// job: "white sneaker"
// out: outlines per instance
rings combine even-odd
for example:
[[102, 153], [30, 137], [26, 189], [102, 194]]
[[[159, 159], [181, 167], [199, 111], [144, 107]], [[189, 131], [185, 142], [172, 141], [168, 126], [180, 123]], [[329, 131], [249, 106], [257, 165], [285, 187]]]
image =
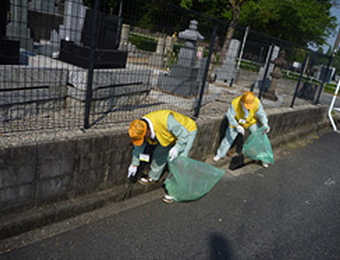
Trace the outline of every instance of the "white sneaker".
[[174, 198], [169, 195], [165, 194], [162, 199], [162, 201], [169, 204], [174, 202]]
[[216, 162], [218, 162], [221, 158], [221, 157], [217, 155], [213, 157], [213, 161]]
[[270, 167], [269, 166], [269, 164], [264, 162], [261, 162], [263, 167], [266, 168]]
[[139, 181], [140, 184], [144, 185], [148, 185], [153, 183], [154, 181], [150, 178], [142, 177]]

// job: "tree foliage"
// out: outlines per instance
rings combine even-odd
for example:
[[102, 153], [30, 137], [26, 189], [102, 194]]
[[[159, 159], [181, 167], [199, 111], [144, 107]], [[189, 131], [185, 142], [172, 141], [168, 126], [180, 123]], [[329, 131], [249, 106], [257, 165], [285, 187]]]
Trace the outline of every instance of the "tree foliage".
[[334, 31], [336, 27], [336, 18], [331, 15], [330, 9], [332, 6], [332, 0], [263, 0], [258, 2], [250, 1], [243, 6], [242, 13], [239, 23], [242, 26], [249, 26], [253, 29], [258, 31], [263, 32], [275, 37], [304, 46], [310, 45], [314, 47], [324, 44], [327, 39]]
[[[213, 17], [217, 19], [223, 19], [230, 22], [232, 26], [238, 25], [245, 27], [250, 26], [251, 29], [268, 34], [275, 37], [307, 47], [312, 46], [314, 47], [323, 45], [329, 36], [335, 32], [336, 25], [336, 19], [330, 12], [331, 7], [336, 4], [334, 0], [163, 0], [123, 0], [124, 6], [133, 5], [144, 7], [143, 12], [137, 12], [135, 18], [139, 21], [143, 21], [143, 24], [151, 28], [158, 28], [152, 24], [157, 22], [157, 17], [162, 17], [168, 11], [164, 9], [163, 2], [199, 12]], [[119, 8], [120, 0], [100, 0], [101, 9], [106, 11]], [[84, 0], [85, 3], [93, 4], [94, 0]]]
[[[235, 24], [245, 27], [250, 26], [251, 29], [266, 33], [271, 36], [276, 37], [304, 46], [319, 46], [324, 44], [329, 36], [335, 32], [336, 25], [336, 17], [332, 16], [330, 8], [337, 3], [333, 0], [248, 0], [244, 1], [240, 0], [192, 0], [191, 8], [197, 11], [201, 11], [202, 2], [212, 8], [208, 11], [204, 10], [203, 11], [213, 16], [215, 12]], [[240, 13], [235, 12], [239, 6]], [[218, 12], [219, 8], [222, 11]]]

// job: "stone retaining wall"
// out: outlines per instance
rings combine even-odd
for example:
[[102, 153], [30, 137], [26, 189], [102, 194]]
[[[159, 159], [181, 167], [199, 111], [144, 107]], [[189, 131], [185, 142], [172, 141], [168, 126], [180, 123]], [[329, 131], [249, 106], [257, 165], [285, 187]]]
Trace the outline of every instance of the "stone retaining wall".
[[[86, 133], [80, 133], [73, 137], [65, 140], [55, 141], [48, 140], [4, 147], [0, 147], [0, 210], [2, 216], [11, 212], [36, 208], [43, 204], [47, 204], [60, 200], [68, 200], [98, 191], [111, 190], [125, 183], [127, 169], [131, 160], [131, 152], [132, 146], [127, 134], [128, 124], [120, 130], [100, 132], [93, 130]], [[274, 146], [312, 131], [316, 131], [329, 126], [327, 118], [327, 108], [309, 105], [304, 107], [272, 109], [267, 111], [270, 125], [272, 129], [269, 136]], [[197, 122], [199, 131], [191, 155], [195, 159], [203, 160], [216, 152], [223, 126], [221, 116], [205, 116], [199, 118]]]

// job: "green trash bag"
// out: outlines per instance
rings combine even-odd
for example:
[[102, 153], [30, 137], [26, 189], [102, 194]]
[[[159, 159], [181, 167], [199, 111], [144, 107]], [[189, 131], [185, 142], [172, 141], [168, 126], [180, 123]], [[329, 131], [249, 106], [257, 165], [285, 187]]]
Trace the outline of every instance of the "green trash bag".
[[168, 157], [169, 172], [168, 176], [164, 182], [166, 189], [169, 195], [173, 197], [176, 202], [185, 201], [196, 200], [200, 198], [210, 191], [219, 180], [221, 179], [225, 172], [223, 170], [208, 164], [186, 157], [179, 156], [171, 162], [170, 162]]
[[274, 158], [271, 144], [269, 139], [267, 135], [264, 131], [265, 131], [265, 127], [261, 127], [251, 134], [249, 136], [246, 140], [243, 146], [243, 151], [244, 155], [253, 160], [259, 160], [266, 163], [270, 164], [274, 164]]

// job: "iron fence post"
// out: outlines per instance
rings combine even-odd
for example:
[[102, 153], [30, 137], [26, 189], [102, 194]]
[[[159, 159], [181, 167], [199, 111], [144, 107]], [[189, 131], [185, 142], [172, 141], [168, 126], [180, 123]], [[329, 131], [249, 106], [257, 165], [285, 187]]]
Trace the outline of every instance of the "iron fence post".
[[201, 85], [200, 93], [194, 116], [197, 118], [198, 118], [202, 101], [204, 90], [208, 73], [209, 66], [214, 46], [215, 38], [216, 38], [217, 30], [218, 26], [216, 24], [213, 29], [213, 32], [211, 40], [209, 47], [209, 51], [207, 59], [203, 76], [202, 81], [202, 87]]
[[246, 42], [250, 28], [249, 26], [247, 27], [246, 28], [242, 44], [241, 49], [239, 56], [236, 70], [238, 71], [240, 68], [241, 62], [243, 55]]
[[261, 97], [264, 91], [266, 80], [269, 68], [271, 61], [271, 59], [274, 47], [274, 44], [271, 44], [270, 47], [269, 55], [265, 69], [265, 70], [262, 81], [258, 98], [261, 99]]
[[116, 43], [116, 48], [118, 49], [120, 44], [120, 40], [122, 27], [122, 15], [123, 1], [120, 1], [119, 11], [118, 18], [117, 34]]
[[99, 5], [99, 0], [95, 0], [94, 7], [93, 11], [94, 11], [92, 26], [91, 33], [92, 35], [90, 53], [89, 57], [88, 70], [87, 84], [86, 97], [85, 110], [84, 117], [84, 129], [86, 129], [90, 128], [89, 120], [92, 97], [93, 74], [94, 68], [94, 61], [95, 51], [97, 40], [96, 34], [97, 34], [98, 13]]
[[294, 104], [299, 88], [299, 86], [301, 82], [304, 70], [305, 70], [305, 65], [306, 67], [307, 63], [310, 53], [307, 53], [306, 55], [302, 66], [301, 69], [298, 81], [294, 94], [291, 104], [291, 106], [289, 107], [293, 108]]
[[324, 87], [324, 85], [326, 81], [327, 76], [329, 71], [329, 67], [330, 67], [333, 60], [336, 54], [336, 50], [335, 49], [329, 59], [325, 72], [320, 88], [318, 94], [317, 98], [314, 103], [314, 104], [318, 104], [319, 102], [320, 97]]

